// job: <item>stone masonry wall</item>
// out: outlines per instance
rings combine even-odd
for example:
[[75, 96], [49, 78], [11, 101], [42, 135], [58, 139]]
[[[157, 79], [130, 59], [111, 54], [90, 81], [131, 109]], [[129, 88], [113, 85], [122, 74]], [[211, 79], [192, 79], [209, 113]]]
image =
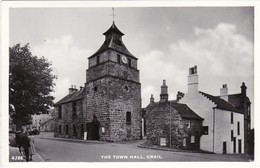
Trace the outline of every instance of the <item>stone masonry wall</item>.
[[[147, 111], [146, 123], [147, 133], [147, 143], [150, 144], [156, 145], [160, 145], [160, 138], [166, 138], [167, 140], [167, 146], [170, 147], [170, 138], [171, 140], [171, 146], [172, 148], [183, 149], [199, 149], [199, 138], [201, 134], [201, 121], [191, 120], [190, 122], [192, 127], [188, 128], [188, 120], [182, 118], [178, 111], [173, 108], [172, 107], [170, 111], [170, 106], [165, 103], [160, 102], [151, 110], [153, 111]], [[189, 144], [191, 135], [196, 135], [195, 140], [195, 144]], [[184, 138], [186, 138], [186, 146], [183, 145]], [[170, 135], [170, 131], [171, 133], [171, 138]]]
[[[140, 84], [135, 83], [116, 78], [111, 77], [108, 77], [86, 84], [86, 97], [84, 101], [84, 118], [87, 122], [91, 122], [94, 114], [96, 115], [100, 123], [100, 131], [99, 129], [100, 140], [105, 141], [122, 141], [127, 140], [140, 139], [141, 119], [140, 113], [141, 105]], [[126, 125], [126, 114], [127, 110], [131, 112], [131, 125]], [[102, 133], [101, 129], [103, 126], [105, 130], [105, 133]]]
[[[76, 116], [73, 116], [73, 112], [72, 108], [73, 108], [72, 102], [69, 102], [61, 105], [62, 109], [62, 115], [61, 119], [59, 118], [58, 117], [58, 105], [55, 109], [54, 136], [57, 137], [77, 138], [83, 138], [83, 136], [81, 133], [81, 124], [83, 124], [83, 111], [82, 100], [78, 100], [77, 102], [76, 100]], [[74, 123], [76, 126], [76, 133], [73, 132], [73, 127]], [[67, 135], [66, 133], [66, 125], [68, 125], [69, 129], [69, 131]], [[63, 132], [59, 133], [59, 125], [61, 125], [62, 131]]]

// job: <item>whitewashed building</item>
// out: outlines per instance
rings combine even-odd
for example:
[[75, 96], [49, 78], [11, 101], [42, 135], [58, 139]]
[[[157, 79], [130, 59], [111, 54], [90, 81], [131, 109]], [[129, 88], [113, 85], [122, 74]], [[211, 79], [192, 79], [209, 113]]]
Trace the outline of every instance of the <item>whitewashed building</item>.
[[220, 90], [220, 96], [213, 96], [209, 94], [199, 91], [199, 79], [197, 71], [197, 67], [196, 66], [189, 69], [188, 84], [188, 92], [184, 96], [179, 102], [188, 105], [193, 111], [204, 119], [202, 123], [203, 129], [203, 134], [200, 140], [200, 149], [216, 153], [226, 153], [230, 154], [235, 153], [244, 153], [244, 112], [238, 109], [233, 105], [227, 101], [227, 87], [225, 84]]

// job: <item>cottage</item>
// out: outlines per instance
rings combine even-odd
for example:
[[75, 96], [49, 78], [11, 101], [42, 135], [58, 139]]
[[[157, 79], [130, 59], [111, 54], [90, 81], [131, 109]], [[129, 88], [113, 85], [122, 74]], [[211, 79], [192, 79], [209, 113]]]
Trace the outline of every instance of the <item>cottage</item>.
[[164, 80], [161, 87], [160, 102], [154, 102], [153, 94], [150, 99], [150, 104], [146, 108], [146, 115], [145, 120], [146, 118], [147, 139], [147, 143], [157, 145], [166, 146], [174, 148], [185, 149], [200, 149], [200, 138], [202, 134], [202, 124], [203, 118], [202, 118], [191, 110], [186, 104], [182, 104], [177, 102], [177, 100], [173, 101], [169, 101], [168, 97], [166, 81]]

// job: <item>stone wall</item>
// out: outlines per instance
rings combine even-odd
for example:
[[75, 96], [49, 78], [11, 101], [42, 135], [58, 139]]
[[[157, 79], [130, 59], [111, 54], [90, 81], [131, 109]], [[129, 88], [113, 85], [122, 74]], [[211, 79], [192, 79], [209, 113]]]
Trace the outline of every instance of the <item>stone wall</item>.
[[112, 76], [120, 78], [127, 80], [130, 80], [135, 82], [139, 82], [139, 72], [137, 69], [131, 68], [123, 64], [119, 64], [115, 62], [109, 61], [108, 61], [104, 63], [99, 65], [99, 66], [94, 67], [87, 70], [86, 79], [87, 77], [87, 82], [90, 82], [94, 80], [97, 80], [104, 77], [108, 76]]
[[[100, 140], [105, 141], [123, 141], [127, 140], [140, 139], [141, 123], [141, 114], [140, 116], [141, 105], [140, 84], [116, 78], [111, 77], [107, 77], [102, 79], [86, 84], [86, 97], [84, 101], [84, 106], [85, 114], [84, 118], [87, 122], [91, 122], [93, 118], [93, 115], [96, 115], [100, 123], [100, 131], [99, 129]], [[126, 113], [127, 111], [131, 112], [131, 124], [129, 125], [126, 124]], [[105, 132], [102, 132], [102, 127], [104, 128]]]
[[[58, 110], [59, 106], [56, 106], [54, 110], [55, 110], [54, 129], [54, 136], [57, 137], [77, 138], [83, 138], [83, 136], [81, 133], [81, 124], [85, 124], [83, 122], [83, 109], [82, 100], [78, 100], [77, 102], [76, 100], [76, 114], [77, 115], [73, 116], [73, 112], [72, 108], [73, 108], [72, 102], [69, 102], [61, 105], [62, 111], [62, 116], [60, 119], [58, 116]], [[68, 125], [69, 129], [68, 134], [66, 134], [66, 125]], [[74, 123], [76, 126], [76, 133], [74, 133], [73, 128]], [[61, 128], [62, 132], [60, 133], [59, 133], [59, 126], [61, 126], [62, 130]]]
[[[197, 120], [190, 120], [190, 128], [188, 128], [188, 124], [187, 124], [189, 120], [185, 119], [182, 118], [178, 111], [173, 108], [170, 109], [170, 107], [167, 102], [160, 102], [151, 110], [153, 111], [147, 111], [146, 121], [147, 135], [147, 143], [155, 145], [160, 145], [160, 138], [166, 138], [167, 140], [167, 146], [169, 147], [183, 149], [199, 149], [199, 142], [201, 134], [201, 125], [202, 125], [201, 121]], [[190, 137], [195, 134], [195, 143], [190, 143]], [[183, 142], [184, 138], [186, 138], [186, 144], [184, 147]]]
[[[113, 50], [109, 50], [105, 52], [99, 54], [100, 58], [100, 63], [101, 63], [105, 62], [109, 60], [115, 62], [117, 62], [117, 54], [122, 55], [124, 54], [121, 54]], [[89, 59], [89, 68], [91, 68], [97, 65], [96, 56]], [[137, 59], [134, 59], [131, 57], [126, 56], [130, 59], [131, 59], [131, 67], [135, 69], [137, 69]]]

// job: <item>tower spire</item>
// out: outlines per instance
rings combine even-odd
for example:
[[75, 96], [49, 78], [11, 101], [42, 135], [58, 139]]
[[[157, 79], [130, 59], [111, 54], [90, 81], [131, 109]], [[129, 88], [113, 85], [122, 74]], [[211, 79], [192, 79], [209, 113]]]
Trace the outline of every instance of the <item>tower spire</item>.
[[115, 16], [116, 16], [114, 11], [114, 7], [112, 7], [112, 14], [109, 15], [112, 16], [113, 20], [113, 24], [115, 21]]

